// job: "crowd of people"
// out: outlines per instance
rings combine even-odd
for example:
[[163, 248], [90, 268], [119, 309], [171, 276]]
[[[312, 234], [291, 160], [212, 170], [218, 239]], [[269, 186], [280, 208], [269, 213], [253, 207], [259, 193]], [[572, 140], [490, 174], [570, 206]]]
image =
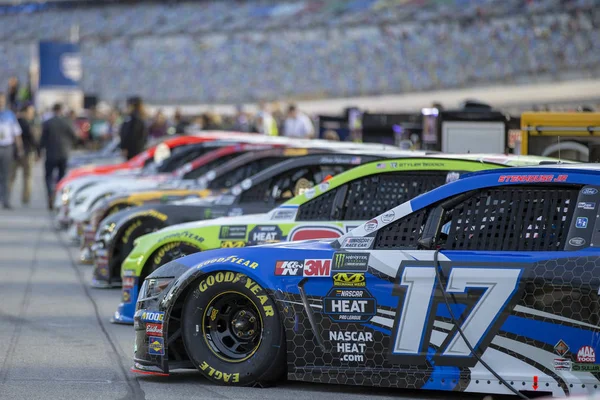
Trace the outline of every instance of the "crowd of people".
[[0, 16], [0, 58], [16, 69], [0, 71], [0, 81], [16, 71], [27, 71], [32, 44], [40, 40], [69, 40], [72, 26], [79, 26], [83, 71], [82, 86], [85, 92], [94, 93], [111, 102], [135, 92], [153, 104], [180, 104], [253, 102], [276, 98], [316, 98], [390, 94], [529, 80], [555, 80], [600, 74], [600, 10], [598, 0], [526, 0], [494, 1], [427, 0], [297, 1], [252, 0], [229, 6], [228, 1], [160, 2], [90, 6], [72, 10], [54, 9], [23, 15]]
[[[278, 103], [271, 104], [261, 103], [257, 113], [248, 113], [242, 106], [238, 106], [235, 115], [226, 117], [210, 112], [191, 118], [177, 110], [171, 119], [159, 109], [152, 115], [146, 112], [142, 99], [138, 97], [128, 98], [126, 111], [108, 107], [104, 103], [78, 114], [58, 103], [49, 110], [36, 110], [29, 96], [23, 96], [17, 78], [11, 76], [6, 93], [0, 92], [0, 202], [5, 209], [11, 208], [10, 192], [20, 170], [23, 180], [21, 201], [24, 206], [30, 202], [32, 183], [32, 171], [34, 164], [44, 156], [45, 180], [48, 197], [48, 206], [52, 207], [52, 200], [55, 183], [65, 175], [70, 149], [80, 144], [89, 148], [98, 148], [112, 140], [119, 139], [122, 156], [129, 160], [144, 150], [149, 141], [155, 141], [169, 135], [194, 133], [203, 130], [229, 130], [275, 136], [279, 135], [302, 138], [316, 138], [313, 121], [293, 104], [289, 105], [285, 114]], [[329, 136], [330, 141], [337, 139]]]

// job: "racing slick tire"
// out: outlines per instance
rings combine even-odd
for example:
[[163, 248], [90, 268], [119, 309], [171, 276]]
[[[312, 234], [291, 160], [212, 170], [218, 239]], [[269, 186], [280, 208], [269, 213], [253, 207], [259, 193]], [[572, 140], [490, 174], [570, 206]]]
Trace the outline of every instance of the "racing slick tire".
[[286, 347], [284, 330], [275, 303], [265, 290], [250, 278], [245, 275], [228, 271], [220, 271], [203, 276], [192, 284], [195, 288], [189, 292], [185, 300], [182, 315], [182, 333], [184, 345], [189, 358], [198, 370], [209, 380], [218, 384], [240, 386], [268, 386], [283, 378], [286, 372]]
[[140, 278], [140, 282], [143, 282], [147, 276], [166, 263], [191, 254], [201, 251], [198, 247], [184, 242], [171, 242], [173, 243], [168, 243], [158, 248], [153, 254], [142, 270]]
[[118, 238], [114, 249], [111, 266], [111, 276], [118, 276], [120, 279], [120, 271], [121, 265], [129, 253], [134, 249], [134, 240], [141, 236], [158, 230], [164, 227], [160, 221], [146, 218], [144, 219], [134, 219]]

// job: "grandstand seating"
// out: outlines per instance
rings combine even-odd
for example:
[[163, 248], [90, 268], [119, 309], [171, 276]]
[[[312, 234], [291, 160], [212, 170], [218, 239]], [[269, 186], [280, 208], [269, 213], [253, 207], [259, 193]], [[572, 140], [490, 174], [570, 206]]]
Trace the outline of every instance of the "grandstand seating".
[[24, 80], [32, 47], [38, 40], [68, 40], [73, 25], [79, 26], [84, 72], [83, 89], [108, 100], [122, 99], [134, 92], [155, 103], [241, 102], [261, 99], [333, 97], [396, 93], [458, 87], [474, 84], [517, 81], [541, 74], [557, 75], [598, 69], [600, 65], [600, 0], [502, 0], [405, 0], [289, 1], [258, 0], [245, 2], [219, 1], [92, 6], [47, 8], [41, 11], [0, 14], [0, 59], [5, 61], [0, 69], [0, 83], [14, 73]]

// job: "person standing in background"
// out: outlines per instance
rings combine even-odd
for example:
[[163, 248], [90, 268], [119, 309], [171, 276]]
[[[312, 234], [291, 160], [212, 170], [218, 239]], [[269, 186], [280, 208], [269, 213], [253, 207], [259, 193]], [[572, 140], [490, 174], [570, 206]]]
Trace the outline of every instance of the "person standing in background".
[[53, 205], [54, 187], [56, 181], [54, 177], [54, 171], [58, 170], [58, 180], [61, 180], [65, 174], [70, 150], [77, 141], [77, 137], [74, 131], [72, 123], [62, 116], [62, 105], [59, 102], [52, 107], [53, 116], [43, 123], [41, 140], [40, 141], [40, 148], [45, 150], [45, 180], [47, 189], [48, 201], [48, 207], [51, 211]]
[[142, 152], [146, 144], [148, 134], [144, 119], [144, 114], [142, 100], [138, 97], [129, 99], [129, 114], [125, 119], [121, 127], [120, 134], [120, 146], [123, 156], [129, 160]]
[[10, 198], [9, 179], [14, 158], [15, 146], [16, 145], [16, 154], [19, 158], [23, 156], [23, 143], [21, 137], [21, 129], [16, 117], [12, 111], [6, 108], [6, 97], [4, 93], [0, 93], [0, 200], [4, 209], [11, 209], [10, 202]]
[[149, 137], [152, 139], [157, 139], [167, 135], [168, 127], [167, 119], [160, 108], [156, 113], [153, 120], [148, 129], [149, 133]]
[[32, 126], [35, 116], [35, 109], [31, 103], [22, 107], [18, 115], [18, 122], [22, 132], [21, 136], [24, 150], [22, 157], [15, 157], [12, 168], [9, 191], [12, 192], [12, 188], [16, 179], [17, 173], [20, 167], [22, 169], [23, 183], [21, 200], [23, 205], [29, 204], [32, 187], [32, 171], [36, 158], [39, 157], [39, 149], [34, 136]]
[[290, 137], [295, 137], [299, 138], [308, 139], [313, 138], [315, 134], [313, 125], [309, 117], [305, 114], [298, 111], [296, 105], [291, 104], [288, 109], [288, 115], [285, 121], [284, 128], [284, 132], [285, 136]]

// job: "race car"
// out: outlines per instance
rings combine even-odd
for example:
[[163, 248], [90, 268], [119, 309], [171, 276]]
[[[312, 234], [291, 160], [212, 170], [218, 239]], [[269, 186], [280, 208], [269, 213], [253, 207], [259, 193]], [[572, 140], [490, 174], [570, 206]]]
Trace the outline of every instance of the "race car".
[[[122, 301], [112, 319], [120, 323], [133, 323], [134, 301], [138, 294], [138, 283], [148, 275], [166, 262], [191, 253], [225, 247], [243, 247], [267, 242], [290, 241], [338, 237], [367, 220], [402, 202], [457, 178], [461, 173], [514, 165], [537, 165], [541, 160], [536, 157], [481, 155], [463, 155], [435, 156], [431, 158], [408, 158], [370, 162], [339, 175], [311, 190], [297, 196], [265, 214], [257, 214], [232, 218], [220, 218], [209, 221], [201, 221], [208, 208], [183, 207], [179, 205], [162, 205], [138, 211], [174, 215], [166, 220], [177, 221], [177, 215], [194, 218], [194, 213], [199, 221], [176, 225], [140, 237], [121, 266], [122, 286]], [[227, 215], [234, 206], [236, 210], [240, 204], [235, 201], [231, 206], [210, 208], [211, 214]], [[104, 226], [108, 228], [114, 223], [127, 233], [121, 217], [120, 222], [106, 221]], [[106, 247], [106, 243], [99, 237], [98, 247]], [[136, 226], [135, 219], [129, 218], [130, 227]], [[259, 204], [264, 209], [268, 209], [269, 203]], [[244, 210], [246, 214], [256, 210]]]
[[[65, 201], [56, 216], [56, 220], [60, 223], [67, 226], [74, 222], [83, 224], [89, 216], [94, 206], [103, 199], [122, 193], [128, 193], [164, 187], [169, 188], [188, 181], [189, 186], [193, 185], [193, 180], [226, 161], [248, 152], [263, 150], [282, 146], [278, 145], [249, 143], [244, 139], [237, 143], [229, 141], [213, 141], [178, 147], [171, 156], [159, 163], [154, 163], [145, 167], [135, 175], [118, 176], [110, 175], [88, 176], [77, 179], [70, 186], [72, 202]], [[70, 235], [73, 240], [77, 240], [82, 231], [73, 225]], [[121, 205], [117, 204], [106, 212], [116, 211]]]
[[[297, 157], [275, 164], [268, 168], [249, 177], [245, 177], [230, 190], [220, 195], [197, 201], [174, 202], [173, 204], [148, 204], [142, 207], [136, 207], [116, 213], [103, 220], [93, 245], [94, 269], [92, 287], [121, 287], [121, 263], [133, 248], [135, 240], [140, 236], [172, 224], [226, 216], [267, 211], [300, 193], [307, 191], [324, 180], [363, 163], [382, 158], [379, 156], [332, 153], [330, 154], [314, 154]], [[223, 178], [231, 179], [231, 173], [226, 173]]]
[[575, 164], [497, 169], [469, 174], [393, 208], [368, 221], [338, 239], [276, 244], [196, 253], [165, 264], [144, 281], [137, 301], [134, 326], [136, 337], [133, 371], [166, 376], [176, 368], [196, 368], [211, 382], [230, 385], [268, 384], [284, 378], [311, 382], [504, 394], [537, 393], [558, 396], [584, 394], [598, 390], [600, 362], [595, 353], [600, 350], [599, 299], [598, 205], [600, 201], [600, 164]]
[[[230, 187], [239, 180], [249, 176], [255, 172], [253, 168], [262, 169], [284, 158], [307, 154], [307, 148], [314, 152], [329, 152], [350, 151], [378, 153], [399, 151], [397, 147], [377, 144], [336, 143], [320, 140], [306, 140], [275, 137], [268, 140], [261, 139], [256, 142], [271, 147], [281, 147], [283, 143], [288, 149], [282, 155], [279, 151], [273, 154], [261, 152], [237, 159], [237, 164], [232, 160], [228, 167], [232, 172], [235, 168], [235, 173], [228, 173], [224, 170], [220, 171], [225, 175], [220, 181], [217, 177], [217, 172], [207, 172], [205, 176], [199, 177], [197, 181], [186, 181], [197, 177], [192, 171], [184, 170], [184, 181], [175, 180], [163, 185], [162, 190], [178, 190], [191, 188], [196, 189], [201, 189], [212, 186], [214, 190]], [[75, 201], [77, 209], [69, 209], [69, 214], [72, 218], [82, 222], [90, 219], [91, 204], [107, 196], [107, 193], [113, 193], [115, 188], [112, 181], [103, 184], [97, 185], [79, 194], [81, 201]], [[114, 200], [110, 207], [114, 209], [127, 207], [131, 205], [139, 205], [148, 198], [155, 199], [156, 195], [150, 195], [146, 193], [139, 198], [126, 196]], [[148, 191], [147, 185], [144, 190], [137, 184], [133, 190]], [[165, 193], [165, 195], [174, 196], [174, 193]], [[73, 236], [77, 237], [77, 232], [73, 231]], [[160, 188], [157, 182], [156, 189]]]

